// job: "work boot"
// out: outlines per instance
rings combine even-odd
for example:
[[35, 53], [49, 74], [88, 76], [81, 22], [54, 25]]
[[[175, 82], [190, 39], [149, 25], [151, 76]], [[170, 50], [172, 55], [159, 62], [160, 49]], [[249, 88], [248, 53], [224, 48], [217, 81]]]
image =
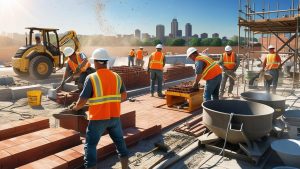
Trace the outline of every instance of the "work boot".
[[129, 161], [128, 157], [121, 157], [120, 160], [122, 169], [129, 169]]

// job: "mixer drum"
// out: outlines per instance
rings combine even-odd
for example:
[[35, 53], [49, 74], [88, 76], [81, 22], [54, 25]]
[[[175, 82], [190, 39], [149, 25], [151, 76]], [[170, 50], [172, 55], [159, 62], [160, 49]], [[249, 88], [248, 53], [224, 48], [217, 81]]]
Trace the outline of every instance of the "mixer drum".
[[273, 108], [274, 108], [274, 113], [273, 118], [275, 119], [283, 114], [285, 110], [285, 98], [281, 96], [267, 93], [251, 92], [243, 92], [245, 93], [241, 93], [241, 97], [246, 100], [255, 102], [264, 104], [269, 106]]
[[203, 122], [208, 129], [214, 133], [219, 137], [225, 139], [226, 131], [229, 121], [231, 112], [233, 114], [230, 127], [228, 132], [227, 141], [234, 144], [241, 142], [247, 142], [247, 140], [254, 140], [262, 137], [266, 135], [271, 131], [272, 127], [272, 121], [274, 109], [266, 105], [259, 103], [247, 101], [235, 100], [214, 100], [202, 103], [203, 111]]

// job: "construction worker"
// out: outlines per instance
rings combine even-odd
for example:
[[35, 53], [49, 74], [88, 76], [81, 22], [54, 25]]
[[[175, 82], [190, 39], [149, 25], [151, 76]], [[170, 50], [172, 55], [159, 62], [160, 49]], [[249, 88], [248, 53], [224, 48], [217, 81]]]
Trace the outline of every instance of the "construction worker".
[[131, 65], [134, 66], [135, 50], [136, 49], [132, 48], [129, 53], [128, 56], [128, 66], [130, 66], [130, 61], [131, 63]]
[[193, 87], [194, 88], [198, 89], [199, 83], [201, 79], [206, 80], [206, 83], [204, 91], [204, 100], [206, 101], [211, 100], [212, 97], [214, 101], [219, 99], [219, 90], [221, 82], [222, 76], [222, 70], [218, 64], [214, 60], [203, 53], [199, 54], [196, 48], [192, 47], [191, 47], [187, 49], [187, 58], [189, 58], [195, 62], [195, 71], [196, 75]]
[[35, 36], [36, 45], [42, 45], [41, 41], [41, 37], [40, 33], [36, 33]]
[[263, 62], [263, 66], [262, 71], [266, 70], [265, 77], [265, 88], [268, 93], [270, 92], [270, 86], [273, 85], [272, 88], [272, 93], [275, 94], [276, 94], [277, 82], [278, 84], [279, 71], [281, 68], [281, 59], [279, 55], [275, 52], [275, 47], [272, 45], [271, 44], [268, 48], [269, 52], [265, 58]]
[[62, 83], [65, 83], [65, 80], [74, 73], [74, 75], [79, 74], [78, 85], [78, 87], [79, 91], [81, 91], [83, 87], [83, 84], [87, 75], [88, 75], [95, 72], [95, 70], [89, 66], [91, 66], [91, 65], [88, 61], [88, 60], [85, 54], [80, 52], [75, 52], [73, 48], [69, 47], [66, 47], [63, 52], [66, 57], [69, 57], [67, 61], [66, 69], [64, 74], [63, 76]]
[[228, 78], [229, 78], [229, 85], [228, 92], [228, 96], [233, 96], [233, 93], [232, 93], [235, 80], [234, 82], [235, 77], [236, 79], [236, 75], [235, 73], [238, 67], [239, 67], [240, 61], [236, 54], [232, 51], [232, 47], [228, 45], [225, 47], [225, 51], [221, 56], [218, 63], [222, 68], [223, 69], [221, 85], [220, 92], [220, 96], [221, 98], [224, 94], [225, 90], [225, 86]]
[[154, 52], [150, 55], [148, 65], [148, 70], [150, 73], [150, 90], [152, 98], [154, 95], [155, 86], [156, 80], [157, 82], [157, 92], [159, 97], [163, 98], [164, 96], [162, 92], [163, 74], [163, 69], [165, 65], [165, 56], [162, 52], [162, 46], [163, 45], [159, 44], [157, 45], [156, 46], [156, 52]]
[[89, 75], [86, 79], [84, 85], [83, 90], [76, 104], [71, 110], [77, 111], [83, 108], [88, 101], [89, 107], [87, 117], [89, 121], [88, 126], [86, 132], [86, 142], [84, 146], [85, 152], [84, 158], [85, 162], [84, 164], [86, 168], [97, 168], [97, 153], [96, 148], [101, 136], [107, 130], [117, 149], [120, 157], [122, 169], [128, 169], [128, 152], [123, 136], [121, 123], [120, 118], [120, 111], [121, 101], [125, 101], [127, 96], [126, 90], [121, 78], [118, 74], [107, 69], [108, 61], [111, 60], [106, 50], [102, 48], [99, 48], [94, 51], [91, 59], [94, 60], [94, 64], [96, 69], [96, 72]]
[[138, 51], [137, 49], [136, 56], [136, 65], [139, 66], [143, 67], [144, 63], [143, 59], [144, 55], [143, 47], [140, 47]]

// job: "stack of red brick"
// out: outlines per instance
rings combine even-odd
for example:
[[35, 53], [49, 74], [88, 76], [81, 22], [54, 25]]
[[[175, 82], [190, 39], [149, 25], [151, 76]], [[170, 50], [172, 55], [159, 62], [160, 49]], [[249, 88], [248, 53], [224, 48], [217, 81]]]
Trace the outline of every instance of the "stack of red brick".
[[186, 134], [192, 136], [198, 137], [202, 135], [206, 132], [207, 128], [205, 126], [202, 122], [203, 118], [202, 116], [195, 118], [175, 128], [174, 131], [175, 131]]
[[168, 68], [167, 67], [167, 71], [164, 74], [164, 79], [166, 82], [182, 79], [194, 76], [195, 74], [195, 72], [192, 66], [178, 65], [176, 65], [176, 66]]
[[132, 67], [124, 66], [115, 66], [117, 67], [112, 67], [111, 70], [119, 74], [121, 77], [127, 89], [134, 89], [149, 86], [150, 84], [150, 80], [149, 75], [146, 70], [145, 71], [142, 67], [136, 66]]
[[[36, 118], [28, 120], [21, 121], [0, 125], [0, 169], [21, 168], [25, 169], [28, 168], [32, 169], [49, 168], [56, 168], [69, 169], [78, 168], [83, 166], [84, 146], [81, 141], [79, 132], [73, 130], [62, 128], [49, 128], [49, 118]], [[136, 143], [140, 140], [159, 133], [161, 132], [161, 125], [154, 125], [145, 127], [137, 127], [135, 120], [135, 112], [130, 112], [125, 114], [121, 118], [123, 125], [123, 132], [125, 141], [128, 146]], [[108, 134], [102, 135], [102, 137], [97, 147], [98, 158], [103, 158], [115, 152], [115, 147]]]
[[74, 102], [78, 100], [80, 93], [72, 92], [59, 91], [57, 94], [56, 102], [62, 105], [68, 106], [69, 105]]

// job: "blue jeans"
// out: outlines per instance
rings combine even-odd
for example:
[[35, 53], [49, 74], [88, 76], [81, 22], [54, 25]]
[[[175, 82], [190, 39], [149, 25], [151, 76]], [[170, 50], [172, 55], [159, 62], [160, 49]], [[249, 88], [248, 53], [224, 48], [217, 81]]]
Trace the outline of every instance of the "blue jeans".
[[134, 66], [134, 57], [130, 56], [128, 56], [128, 66], [130, 66], [130, 61], [131, 63], [131, 65]]
[[268, 80], [265, 80], [265, 88], [268, 93], [270, 93], [270, 86], [273, 85], [272, 89], [272, 93], [274, 93], [275, 95], [277, 86], [279, 75], [279, 70], [277, 69], [272, 69], [270, 70], [265, 71], [270, 74], [271, 76], [272, 74], [272, 79]]
[[85, 163], [84, 164], [86, 168], [96, 166], [97, 162], [97, 152], [96, 147], [99, 141], [102, 134], [107, 130], [111, 138], [116, 146], [118, 153], [120, 157], [125, 157], [129, 154], [124, 140], [123, 138], [123, 134], [121, 125], [120, 118], [111, 118], [113, 119], [105, 120], [90, 120], [87, 128], [86, 135], [86, 142], [84, 146], [85, 154], [84, 159]]
[[206, 81], [206, 85], [204, 91], [204, 101], [207, 101], [212, 99], [213, 97], [213, 100], [218, 100], [219, 98], [219, 91], [222, 78], [222, 74], [219, 75], [214, 78], [210, 80], [208, 80]]
[[154, 93], [155, 89], [155, 83], [157, 79], [157, 91], [158, 95], [162, 95], [162, 91], [163, 75], [163, 71], [161, 70], [155, 70], [151, 69], [150, 72], [150, 92], [153, 93]]

